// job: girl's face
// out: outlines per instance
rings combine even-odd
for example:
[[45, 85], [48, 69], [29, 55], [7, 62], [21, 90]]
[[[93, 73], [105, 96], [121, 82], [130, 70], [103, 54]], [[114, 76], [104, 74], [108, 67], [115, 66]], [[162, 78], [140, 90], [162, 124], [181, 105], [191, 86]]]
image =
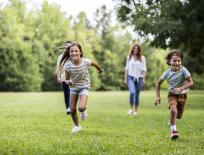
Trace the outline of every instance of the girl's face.
[[173, 71], [178, 71], [180, 69], [181, 63], [181, 58], [175, 55], [173, 56], [172, 56], [170, 61], [171, 67]]
[[133, 55], [137, 55], [137, 54], [139, 50], [138, 46], [135, 46], [133, 49]]
[[77, 46], [74, 46], [70, 47], [70, 53], [69, 53], [71, 60], [75, 61], [80, 60], [81, 57], [79, 56], [82, 54], [80, 50]]

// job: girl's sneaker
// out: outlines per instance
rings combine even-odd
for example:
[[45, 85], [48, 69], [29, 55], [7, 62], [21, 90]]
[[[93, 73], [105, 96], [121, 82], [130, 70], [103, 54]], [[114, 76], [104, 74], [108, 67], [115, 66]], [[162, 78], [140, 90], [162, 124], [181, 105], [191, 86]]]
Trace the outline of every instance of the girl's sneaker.
[[178, 131], [171, 131], [171, 139], [174, 140], [178, 138], [179, 136]]
[[85, 110], [85, 111], [80, 113], [81, 120], [86, 120], [88, 116], [87, 110]]
[[82, 130], [81, 126], [74, 126], [71, 132], [73, 134], [74, 134]]
[[128, 112], [128, 116], [129, 115], [133, 114], [133, 110], [131, 108]]

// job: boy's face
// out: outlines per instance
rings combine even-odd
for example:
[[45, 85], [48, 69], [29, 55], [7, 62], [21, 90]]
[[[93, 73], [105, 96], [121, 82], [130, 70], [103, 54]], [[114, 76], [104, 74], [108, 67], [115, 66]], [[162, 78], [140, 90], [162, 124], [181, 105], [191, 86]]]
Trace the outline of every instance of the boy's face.
[[175, 71], [179, 70], [181, 65], [181, 58], [175, 55], [171, 57], [171, 61], [170, 62], [172, 70]]

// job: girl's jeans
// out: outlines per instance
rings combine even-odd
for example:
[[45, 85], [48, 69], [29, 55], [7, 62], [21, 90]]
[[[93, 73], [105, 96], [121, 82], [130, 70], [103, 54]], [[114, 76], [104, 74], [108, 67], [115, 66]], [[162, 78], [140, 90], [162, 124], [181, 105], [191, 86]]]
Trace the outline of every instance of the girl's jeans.
[[139, 97], [140, 91], [142, 87], [143, 83], [143, 79], [142, 77], [137, 79], [133, 77], [128, 75], [128, 87], [130, 92], [130, 96], [129, 101], [132, 107], [134, 104], [137, 108], [139, 105]]

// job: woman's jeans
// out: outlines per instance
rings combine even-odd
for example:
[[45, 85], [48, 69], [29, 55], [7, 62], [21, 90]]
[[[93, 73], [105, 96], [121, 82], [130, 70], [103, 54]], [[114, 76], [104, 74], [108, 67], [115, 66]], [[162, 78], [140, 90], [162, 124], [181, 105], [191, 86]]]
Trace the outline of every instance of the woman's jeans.
[[134, 104], [137, 108], [139, 105], [139, 97], [140, 91], [142, 87], [143, 83], [143, 78], [139, 78], [137, 79], [131, 76], [128, 76], [128, 87], [130, 92], [130, 96], [129, 101], [132, 107]]

